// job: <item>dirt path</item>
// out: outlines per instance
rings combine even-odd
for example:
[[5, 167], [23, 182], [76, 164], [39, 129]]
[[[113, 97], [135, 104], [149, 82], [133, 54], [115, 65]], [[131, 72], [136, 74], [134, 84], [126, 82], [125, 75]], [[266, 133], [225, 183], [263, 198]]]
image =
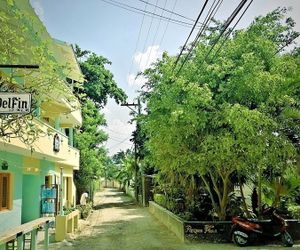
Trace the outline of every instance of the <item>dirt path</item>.
[[[82, 249], [91, 250], [95, 249], [104, 250], [163, 250], [167, 249], [182, 250], [213, 250], [220, 249], [225, 250], [240, 249], [231, 244], [203, 244], [197, 243], [193, 244], [181, 243], [178, 238], [149, 214], [148, 210], [137, 205], [127, 196], [115, 189], [105, 189], [104, 191], [96, 194], [95, 201], [96, 206], [94, 211], [89, 218], [87, 224], [77, 237], [73, 240], [66, 241], [59, 243], [50, 244], [50, 249]], [[251, 249], [275, 249], [270, 247], [257, 248], [249, 248]]]

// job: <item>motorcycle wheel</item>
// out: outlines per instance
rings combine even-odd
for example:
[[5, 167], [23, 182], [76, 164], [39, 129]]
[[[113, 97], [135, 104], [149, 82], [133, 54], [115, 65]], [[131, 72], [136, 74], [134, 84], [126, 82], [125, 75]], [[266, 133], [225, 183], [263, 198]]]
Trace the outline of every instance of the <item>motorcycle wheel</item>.
[[[237, 230], [235, 230], [232, 234], [232, 239], [235, 244], [241, 247], [248, 245], [248, 235], [245, 233], [241, 231]], [[246, 236], [243, 236], [244, 235]]]
[[282, 244], [283, 242], [284, 246], [288, 247], [292, 247], [294, 243], [292, 238], [290, 234], [287, 232], [283, 232], [281, 236]]

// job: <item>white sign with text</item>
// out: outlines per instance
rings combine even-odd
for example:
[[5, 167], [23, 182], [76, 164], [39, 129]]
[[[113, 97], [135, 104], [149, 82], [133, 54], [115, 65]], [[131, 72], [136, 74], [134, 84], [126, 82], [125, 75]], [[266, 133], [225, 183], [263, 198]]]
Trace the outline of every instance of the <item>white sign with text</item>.
[[29, 93], [18, 93], [4, 92], [0, 92], [0, 114], [25, 114], [30, 113], [31, 109], [31, 94]]

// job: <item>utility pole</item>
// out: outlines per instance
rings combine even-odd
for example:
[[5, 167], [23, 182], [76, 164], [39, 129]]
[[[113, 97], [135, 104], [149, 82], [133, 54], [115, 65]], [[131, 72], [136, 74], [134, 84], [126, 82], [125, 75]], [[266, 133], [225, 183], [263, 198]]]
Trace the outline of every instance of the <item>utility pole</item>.
[[60, 183], [59, 194], [60, 202], [59, 200], [60, 204], [60, 214], [61, 216], [64, 215], [63, 206], [63, 183], [64, 185], [63, 178], [63, 167], [60, 167]]
[[[138, 176], [138, 163], [137, 148], [137, 144], [135, 138], [134, 141], [134, 153], [135, 165], [134, 169], [135, 185], [135, 197], [138, 202], [138, 184], [137, 180]], [[131, 110], [136, 114], [139, 116], [141, 113], [141, 108], [140, 101], [138, 98], [138, 103], [125, 103], [121, 104], [121, 106], [125, 106], [129, 108]], [[136, 130], [138, 133], [139, 127], [138, 122], [136, 122]], [[132, 107], [136, 108], [137, 106], [138, 110], [139, 111], [134, 110]]]

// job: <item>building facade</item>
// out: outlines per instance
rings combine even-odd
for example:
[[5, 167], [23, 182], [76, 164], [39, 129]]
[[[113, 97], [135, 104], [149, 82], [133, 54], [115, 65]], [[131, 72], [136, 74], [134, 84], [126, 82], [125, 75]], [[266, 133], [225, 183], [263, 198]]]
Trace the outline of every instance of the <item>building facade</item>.
[[[79, 102], [75, 98], [69, 99], [62, 93], [58, 94], [51, 91], [41, 100], [36, 102], [34, 109], [35, 114], [32, 123], [40, 132], [37, 140], [30, 146], [18, 138], [5, 139], [0, 137], [0, 233], [26, 222], [36, 219], [42, 216], [51, 216], [55, 214], [60, 206], [60, 199], [63, 206], [67, 208], [75, 206], [76, 198], [76, 192], [73, 177], [73, 171], [79, 169], [79, 151], [74, 146], [74, 129], [81, 125], [82, 120]], [[58, 40], [52, 39], [30, 5], [28, 0], [11, 1], [0, 1], [0, 13], [6, 16], [7, 21], [13, 13], [20, 13], [20, 15], [29, 16], [32, 23], [29, 29], [21, 32], [24, 39], [20, 39], [20, 48], [26, 43], [26, 47], [39, 46], [42, 41], [48, 41], [47, 49], [50, 50], [51, 59], [60, 65], [68, 65], [57, 71], [58, 77], [62, 79], [68, 87], [71, 94], [74, 82], [82, 82], [83, 78], [72, 48], [69, 44]], [[8, 56], [5, 61], [0, 61], [0, 79], [10, 78], [12, 69], [7, 68], [1, 68], [1, 64], [24, 64], [21, 60], [31, 58], [30, 52], [25, 49], [10, 60]], [[20, 26], [14, 18], [8, 25], [12, 32]], [[5, 50], [4, 42], [0, 40], [0, 55], [4, 58], [3, 54]], [[16, 81], [25, 84], [21, 76], [14, 76]], [[0, 114], [0, 121], [6, 118]], [[46, 74], [38, 71], [33, 74]], [[63, 190], [61, 199], [59, 189]], [[18, 47], [18, 42], [13, 45]], [[33, 37], [30, 32], [34, 33]]]

